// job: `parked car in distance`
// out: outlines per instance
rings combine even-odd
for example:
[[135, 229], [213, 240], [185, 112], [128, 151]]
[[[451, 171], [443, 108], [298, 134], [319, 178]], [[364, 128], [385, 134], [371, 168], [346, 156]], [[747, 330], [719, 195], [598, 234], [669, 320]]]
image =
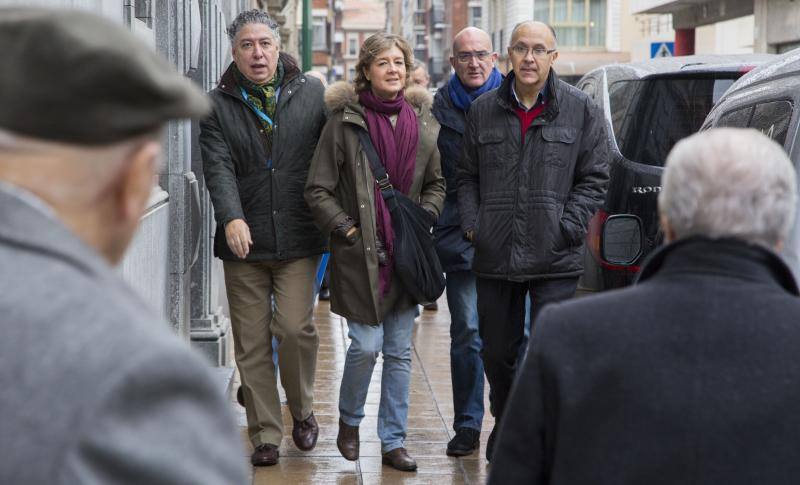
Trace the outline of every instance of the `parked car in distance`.
[[759, 65], [776, 57], [768, 54], [751, 55], [689, 56], [657, 59], [636, 63], [606, 65], [588, 73], [575, 85], [593, 99], [603, 110], [607, 125], [611, 157], [609, 161], [610, 181], [605, 203], [590, 221], [584, 256], [584, 273], [579, 284], [580, 291], [597, 291], [625, 286], [632, 282], [643, 260], [662, 241], [657, 212], [657, 198], [661, 188], [661, 176], [667, 155], [676, 142], [698, 131], [714, 105], [739, 78]]
[[[705, 130], [714, 127], [737, 127], [758, 129], [783, 146], [794, 166], [796, 172], [800, 171], [800, 147], [798, 143], [800, 119], [800, 49], [796, 49], [777, 57], [774, 61], [761, 65], [733, 84], [708, 115], [701, 129]], [[782, 255], [791, 268], [796, 278], [800, 281], [800, 212], [799, 209], [788, 240], [784, 243]]]

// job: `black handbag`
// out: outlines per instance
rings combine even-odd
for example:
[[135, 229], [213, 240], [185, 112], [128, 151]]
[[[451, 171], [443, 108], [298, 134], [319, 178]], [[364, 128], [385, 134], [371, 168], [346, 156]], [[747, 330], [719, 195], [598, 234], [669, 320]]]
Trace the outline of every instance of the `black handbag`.
[[434, 246], [434, 240], [431, 230], [433, 224], [432, 215], [399, 191], [395, 191], [366, 130], [358, 129], [358, 135], [362, 146], [365, 151], [382, 196], [390, 212], [394, 234], [394, 269], [407, 292], [412, 296], [416, 303], [427, 303], [436, 301], [445, 289], [444, 273]]

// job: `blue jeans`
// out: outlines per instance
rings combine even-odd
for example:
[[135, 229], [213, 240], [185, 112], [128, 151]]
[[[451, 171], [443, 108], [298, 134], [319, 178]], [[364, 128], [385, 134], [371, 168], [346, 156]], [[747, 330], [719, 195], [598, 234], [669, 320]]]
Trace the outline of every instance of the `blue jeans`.
[[392, 312], [386, 315], [381, 325], [375, 326], [348, 321], [348, 334], [351, 340], [346, 356], [345, 365], [340, 389], [339, 406], [340, 417], [345, 424], [358, 427], [364, 416], [364, 406], [375, 363], [379, 353], [383, 353], [383, 365], [381, 383], [381, 394], [378, 415], [378, 435], [381, 441], [383, 453], [402, 447], [406, 436], [409, 399], [409, 388], [411, 373], [411, 344], [416, 305], [405, 310]]
[[451, 316], [450, 335], [451, 339], [450, 358], [454, 411], [455, 416], [453, 425], [454, 431], [466, 427], [480, 431], [484, 414], [484, 370], [480, 353], [482, 345], [478, 327], [476, 277], [471, 271], [458, 271], [446, 273], [446, 288], [448, 305]]

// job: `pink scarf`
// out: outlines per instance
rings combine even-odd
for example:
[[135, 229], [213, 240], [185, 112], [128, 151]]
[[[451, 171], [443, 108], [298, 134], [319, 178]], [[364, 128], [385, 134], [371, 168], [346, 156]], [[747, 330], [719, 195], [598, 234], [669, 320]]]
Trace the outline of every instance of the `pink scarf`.
[[[359, 102], [364, 107], [367, 125], [370, 138], [387, 172], [394, 189], [408, 195], [413, 179], [416, 163], [416, 154], [419, 138], [417, 118], [411, 106], [406, 102], [402, 90], [394, 100], [385, 100], [378, 97], [370, 90], [359, 93]], [[380, 267], [380, 294], [385, 295], [389, 290], [393, 265], [394, 243], [394, 235], [391, 222], [391, 216], [376, 183], [375, 190], [376, 224], [378, 236], [387, 252], [388, 260], [386, 265]], [[390, 120], [390, 115], [398, 114], [394, 128]]]

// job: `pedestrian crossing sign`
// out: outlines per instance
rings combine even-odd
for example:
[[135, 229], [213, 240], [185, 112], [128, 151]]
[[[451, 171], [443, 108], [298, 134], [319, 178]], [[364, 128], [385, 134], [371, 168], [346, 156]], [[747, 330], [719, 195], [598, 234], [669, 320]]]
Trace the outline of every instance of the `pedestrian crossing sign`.
[[670, 57], [674, 56], [674, 42], [651, 42], [651, 58]]

